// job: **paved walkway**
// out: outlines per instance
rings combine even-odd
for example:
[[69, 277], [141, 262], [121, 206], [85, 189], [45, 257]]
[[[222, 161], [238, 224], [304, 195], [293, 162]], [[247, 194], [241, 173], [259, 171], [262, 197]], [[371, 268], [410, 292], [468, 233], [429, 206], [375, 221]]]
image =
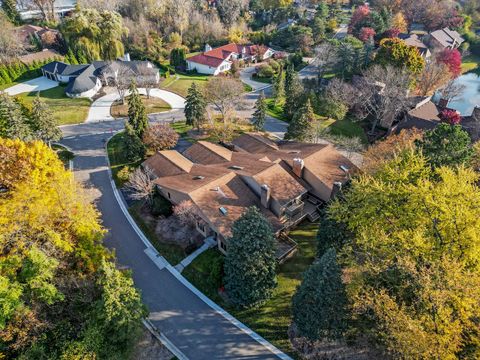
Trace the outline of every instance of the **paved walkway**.
[[8, 94], [12, 96], [17, 95], [23, 93], [27, 93], [41, 91], [50, 89], [58, 86], [59, 84], [52, 80], [46, 78], [42, 76], [37, 78], [26, 81], [15, 85], [4, 90]]
[[217, 242], [212, 238], [214, 237], [209, 237], [204, 240], [204, 244], [184, 259], [178, 264], [174, 267], [177, 271], [181, 272], [185, 269], [184, 268], [191, 264], [191, 262], [197, 258], [200, 255], [207, 250], [216, 246]]
[[[116, 90], [98, 99], [91, 104], [87, 118], [84, 122], [101, 122], [114, 120], [110, 113], [110, 109], [114, 101], [118, 100], [121, 98]], [[184, 109], [185, 105], [185, 99], [177, 94], [165, 90], [157, 89], [151, 89], [150, 96], [160, 98], [169, 104], [173, 110], [177, 110]], [[146, 95], [146, 90], [142, 88], [139, 89], [140, 94]]]

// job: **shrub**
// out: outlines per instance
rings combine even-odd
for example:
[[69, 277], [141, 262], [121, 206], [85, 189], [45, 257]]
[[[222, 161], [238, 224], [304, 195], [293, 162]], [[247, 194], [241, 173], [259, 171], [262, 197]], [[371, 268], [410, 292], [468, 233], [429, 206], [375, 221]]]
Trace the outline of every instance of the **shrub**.
[[263, 78], [269, 78], [273, 76], [274, 75], [274, 71], [271, 66], [267, 64], [262, 64], [264, 65], [260, 65], [258, 68], [257, 76]]
[[117, 178], [123, 182], [124, 182], [128, 181], [132, 170], [129, 166], [124, 166], [117, 174]]
[[143, 137], [143, 142], [149, 150], [154, 151], [154, 152], [169, 149], [173, 147], [177, 144], [179, 136], [168, 124], [160, 124], [156, 125], [153, 125], [148, 128], [147, 129]]

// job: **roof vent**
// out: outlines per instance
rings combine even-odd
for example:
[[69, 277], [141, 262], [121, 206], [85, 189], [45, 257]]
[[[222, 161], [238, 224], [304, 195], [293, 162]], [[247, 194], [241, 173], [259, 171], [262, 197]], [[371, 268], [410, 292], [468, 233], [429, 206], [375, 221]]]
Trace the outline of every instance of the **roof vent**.
[[300, 153], [300, 150], [293, 150], [288, 152], [290, 154], [296, 154]]
[[205, 178], [204, 176], [196, 175], [198, 176], [194, 176], [193, 179], [194, 180], [201, 180]]
[[226, 216], [228, 213], [227, 209], [223, 207], [220, 207], [219, 210], [221, 214], [222, 212], [222, 215]]
[[349, 169], [348, 167], [344, 165], [340, 165], [339, 168], [346, 173], [349, 173]]
[[233, 170], [243, 170], [244, 168], [245, 167], [235, 165], [228, 167]]

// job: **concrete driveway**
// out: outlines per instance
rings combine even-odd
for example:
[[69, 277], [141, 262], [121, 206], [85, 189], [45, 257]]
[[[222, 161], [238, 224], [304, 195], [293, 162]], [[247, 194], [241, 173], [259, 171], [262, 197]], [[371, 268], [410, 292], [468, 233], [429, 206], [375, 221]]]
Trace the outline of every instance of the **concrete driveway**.
[[[110, 109], [113, 102], [120, 99], [119, 92], [115, 91], [98, 99], [91, 104], [87, 118], [85, 122], [97, 122], [110, 121], [114, 120], [110, 113]], [[150, 96], [160, 98], [169, 104], [172, 110], [183, 110], [185, 106], [185, 99], [177, 94], [165, 90], [157, 89], [151, 89]], [[146, 90], [142, 88], [139, 89], [140, 94], [146, 95]]]
[[251, 76], [255, 73], [256, 66], [250, 66], [252, 67], [247, 67], [241, 70], [240, 75], [240, 77], [241, 81], [248, 85], [252, 87], [253, 91], [261, 90], [263, 89], [270, 88], [272, 84], [268, 84], [260, 82], [254, 81]]
[[32, 79], [13, 86], [4, 90], [7, 94], [12, 95], [17, 95], [23, 93], [27, 93], [41, 91], [50, 89], [58, 86], [59, 84], [52, 80], [48, 79], [44, 77], [37, 77], [39, 78]]

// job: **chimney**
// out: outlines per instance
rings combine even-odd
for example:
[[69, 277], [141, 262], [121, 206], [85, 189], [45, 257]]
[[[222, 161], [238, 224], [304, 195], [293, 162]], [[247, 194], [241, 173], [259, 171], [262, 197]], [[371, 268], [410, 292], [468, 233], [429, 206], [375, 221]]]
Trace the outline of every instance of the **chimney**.
[[271, 191], [268, 185], [264, 184], [261, 187], [261, 205], [266, 208], [268, 209], [270, 200]]
[[330, 199], [331, 199], [335, 198], [337, 194], [341, 192], [342, 188], [342, 183], [340, 182], [334, 182], [333, 185], [331, 194]]
[[480, 108], [479, 106], [475, 106], [472, 113], [472, 117], [475, 121], [480, 122]]
[[207, 42], [205, 45], [204, 52], [207, 52], [212, 50], [212, 48]]
[[304, 165], [304, 160], [300, 158], [294, 158], [293, 161], [293, 173], [297, 176], [301, 178], [302, 176]]
[[447, 108], [449, 101], [449, 100], [444, 98], [440, 98], [439, 102], [438, 103], [439, 108], [443, 110], [443, 109]]

